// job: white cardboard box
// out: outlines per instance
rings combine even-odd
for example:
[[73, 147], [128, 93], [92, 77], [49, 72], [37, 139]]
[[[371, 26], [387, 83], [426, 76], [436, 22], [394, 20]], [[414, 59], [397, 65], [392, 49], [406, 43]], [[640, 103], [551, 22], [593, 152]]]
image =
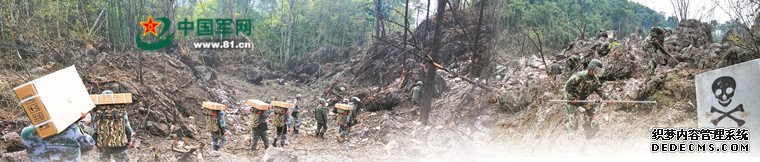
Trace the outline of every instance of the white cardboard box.
[[19, 86], [13, 89], [20, 104], [24, 109], [32, 124], [36, 126], [37, 133], [43, 138], [60, 133], [70, 125], [78, 120], [83, 114], [88, 112], [95, 107], [75, 67], [71, 66], [44, 76]]

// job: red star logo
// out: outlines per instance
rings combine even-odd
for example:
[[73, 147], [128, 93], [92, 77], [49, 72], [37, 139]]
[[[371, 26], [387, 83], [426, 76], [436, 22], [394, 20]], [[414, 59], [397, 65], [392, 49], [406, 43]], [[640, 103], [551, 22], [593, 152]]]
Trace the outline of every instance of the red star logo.
[[160, 25], [162, 23], [158, 22], [154, 22], [152, 16], [149, 16], [148, 20], [146, 22], [142, 22], [140, 23], [145, 29], [143, 33], [143, 36], [148, 35], [146, 34], [151, 33], [155, 35], [153, 36], [157, 36], [157, 32], [156, 27]]

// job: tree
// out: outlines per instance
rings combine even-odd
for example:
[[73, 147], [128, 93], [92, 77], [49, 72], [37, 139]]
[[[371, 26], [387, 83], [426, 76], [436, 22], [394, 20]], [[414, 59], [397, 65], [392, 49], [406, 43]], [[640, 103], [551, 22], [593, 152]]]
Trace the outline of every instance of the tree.
[[678, 17], [681, 20], [688, 19], [689, 10], [690, 2], [689, 0], [671, 0], [671, 4], [673, 5], [674, 12]]
[[427, 67], [426, 75], [425, 76], [426, 84], [424, 84], [423, 93], [421, 103], [422, 107], [421, 112], [421, 122], [426, 125], [429, 124], [429, 115], [431, 110], [432, 102], [432, 98], [435, 92], [436, 82], [435, 83], [436, 71], [436, 67], [433, 61], [437, 60], [441, 47], [441, 40], [443, 36], [443, 32], [441, 26], [444, 20], [444, 16], [447, 0], [439, 0], [438, 3], [435, 20], [433, 41], [432, 46], [432, 52], [429, 53], [429, 57], [433, 59], [432, 60]]

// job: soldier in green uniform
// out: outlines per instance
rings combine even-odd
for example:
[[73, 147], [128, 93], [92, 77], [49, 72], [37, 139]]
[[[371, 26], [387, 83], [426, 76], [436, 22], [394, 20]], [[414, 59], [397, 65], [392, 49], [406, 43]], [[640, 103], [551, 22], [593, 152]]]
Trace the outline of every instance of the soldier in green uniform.
[[261, 110], [253, 108], [251, 113], [250, 124], [252, 132], [252, 147], [251, 145], [252, 150], [257, 150], [257, 144], [260, 138], [262, 140], [264, 147], [264, 149], [268, 149], [269, 143], [267, 136], [267, 132], [268, 128], [266, 120], [267, 120], [269, 114], [269, 110]]
[[70, 125], [64, 130], [61, 133], [44, 138], [41, 138], [35, 129], [35, 126], [30, 126], [26, 127], [21, 131], [20, 138], [31, 161], [81, 161], [81, 154], [90, 150], [94, 147], [95, 142], [91, 136], [82, 132], [79, 126], [78, 121]]
[[359, 123], [357, 118], [361, 110], [361, 100], [357, 97], [352, 97], [351, 96], [349, 105], [350, 105], [354, 106], [354, 110], [351, 111], [351, 120], [349, 124], [349, 127], [351, 127]]
[[648, 64], [649, 67], [647, 73], [650, 75], [654, 75], [657, 65], [660, 59], [660, 55], [657, 51], [661, 52], [667, 56], [670, 56], [668, 52], [664, 48], [664, 40], [665, 32], [662, 28], [658, 27], [652, 27], [648, 36], [646, 37], [645, 42], [643, 49], [648, 53], [650, 58]]
[[581, 68], [580, 63], [581, 60], [579, 56], [577, 55], [571, 55], [565, 59], [565, 68], [564, 68], [567, 73], [565, 73], [565, 76], [566, 78], [573, 74], [571, 73]]
[[[131, 160], [128, 157], [128, 148], [133, 146], [132, 136], [134, 131], [131, 127], [125, 105], [101, 105], [94, 108], [92, 117], [93, 121], [93, 128], [96, 132], [92, 135], [96, 142], [96, 146], [99, 148], [101, 161], [110, 161], [112, 156], [115, 161], [120, 162], [127, 162]], [[101, 94], [113, 94], [112, 90], [106, 90]]]
[[289, 110], [285, 108], [273, 107], [274, 108], [270, 111], [273, 113], [272, 119], [272, 123], [274, 127], [275, 125], [276, 134], [275, 138], [273, 139], [272, 146], [277, 147], [279, 140], [279, 144], [281, 148], [285, 145], [287, 129], [288, 111]]
[[[212, 150], [217, 151], [226, 144], [227, 140], [226, 136], [228, 132], [226, 130], [225, 117], [226, 113], [221, 110], [216, 110], [204, 109], [206, 116], [206, 126], [207, 130], [211, 133], [212, 137]], [[228, 105], [230, 103], [226, 100], [222, 100], [222, 104]]]
[[417, 81], [412, 89], [412, 92], [411, 99], [415, 104], [419, 104], [421, 95], [422, 85], [423, 87], [423, 82], [421, 81]]
[[[349, 132], [349, 123], [351, 120], [351, 111], [349, 110], [344, 110], [336, 108], [335, 108], [337, 115], [336, 119], [337, 121], [336, 122], [338, 126], [339, 132], [340, 133], [338, 137], [337, 138], [339, 142], [341, 142], [345, 139]], [[350, 104], [348, 99], [344, 99], [342, 103], [346, 104]]]
[[326, 129], [327, 117], [327, 112], [326, 108], [329, 104], [329, 100], [320, 99], [319, 101], [319, 105], [315, 110], [315, 118], [317, 122], [316, 136], [320, 138], [324, 138], [324, 134], [327, 128]]
[[578, 124], [577, 117], [579, 113], [583, 113], [583, 125], [587, 138], [592, 138], [598, 130], [598, 125], [592, 122], [594, 114], [594, 107], [590, 107], [586, 104], [575, 102], [579, 100], [586, 100], [591, 93], [595, 93], [604, 100], [609, 100], [608, 96], [602, 91], [602, 84], [598, 78], [602, 73], [603, 65], [599, 60], [593, 59], [588, 65], [588, 70], [580, 71], [572, 75], [566, 82], [564, 86], [564, 99], [572, 102], [567, 103], [566, 111], [567, 113], [566, 127], [572, 137], [578, 129]]

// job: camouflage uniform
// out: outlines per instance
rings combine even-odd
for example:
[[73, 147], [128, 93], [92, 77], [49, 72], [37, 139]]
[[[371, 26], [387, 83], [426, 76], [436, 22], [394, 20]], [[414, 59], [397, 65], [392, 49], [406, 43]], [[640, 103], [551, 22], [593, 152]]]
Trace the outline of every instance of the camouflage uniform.
[[123, 105], [105, 105], [96, 107], [93, 113], [93, 129], [96, 130], [92, 137], [97, 141], [96, 145], [100, 148], [100, 161], [110, 161], [112, 155], [115, 161], [123, 161], [127, 162], [130, 161], [128, 157], [128, 144], [132, 142], [132, 134], [133, 130], [130, 125], [128, 115]]
[[263, 110], [253, 109], [251, 116], [251, 124], [250, 122], [252, 133], [252, 149], [255, 150], [257, 149], [257, 144], [260, 138], [264, 144], [264, 148], [267, 149], [269, 145], [269, 142], [267, 136], [267, 131], [268, 129], [266, 120], [267, 120], [269, 113], [267, 110]]
[[31, 161], [81, 161], [81, 153], [91, 150], [95, 144], [95, 142], [91, 136], [82, 132], [78, 124], [71, 124], [64, 130], [61, 133], [42, 139], [38, 134], [33, 126], [29, 126], [24, 128], [21, 133], [21, 139], [27, 153]]
[[580, 62], [581, 60], [579, 56], [577, 55], [572, 55], [565, 59], [565, 71], [567, 72], [565, 75], [565, 77], [569, 77], [571, 75], [573, 71], [576, 71], [582, 67], [581, 65], [580, 67], [581, 62]]
[[662, 28], [656, 27], [652, 27], [649, 34], [645, 40], [645, 44], [643, 48], [650, 56], [648, 64], [649, 68], [647, 72], [649, 75], [653, 75], [655, 71], [657, 65], [660, 60], [660, 54], [656, 53], [659, 51], [668, 56], [670, 56], [664, 48], [664, 32]]
[[226, 132], [225, 116], [225, 112], [220, 110], [215, 110], [203, 109], [207, 113], [206, 118], [207, 116], [206, 123], [207, 121], [206, 129], [211, 133], [212, 137], [212, 150], [218, 150], [225, 145], [227, 140], [225, 136]]
[[[564, 92], [565, 90], [564, 99], [567, 100], [586, 100], [591, 93], [595, 93], [605, 100], [608, 99], [607, 95], [601, 90], [602, 84], [596, 76], [592, 76], [588, 74], [588, 70], [584, 70], [576, 73], [568, 79], [564, 86]], [[566, 127], [572, 136], [578, 128], [578, 122], [576, 118], [578, 109], [588, 106], [587, 104], [577, 103], [567, 103], [567, 107], [566, 109], [567, 115]], [[583, 113], [583, 126], [589, 138], [594, 136], [599, 126], [592, 122], [595, 106], [587, 109]]]
[[361, 110], [360, 103], [360, 99], [357, 97], [352, 97], [350, 100], [350, 105], [354, 106], [354, 110], [351, 111], [351, 119], [349, 123], [349, 127], [351, 127], [357, 124], [358, 124], [358, 116]]
[[294, 103], [295, 106], [291, 111], [292, 121], [293, 126], [292, 124], [293, 133], [295, 134], [299, 134], [300, 122], [299, 113], [300, 115], [300, 108], [299, 103], [300, 99], [300, 95], [299, 95], [295, 98], [297, 98]]
[[417, 81], [419, 82], [416, 82], [414, 87], [412, 88], [412, 92], [411, 99], [415, 104], [419, 104], [420, 100], [422, 87], [423, 83], [422, 81]]
[[348, 134], [349, 128], [349, 123], [351, 120], [351, 111], [349, 110], [336, 109], [337, 113], [337, 121], [336, 123], [338, 124], [339, 130], [340, 135], [338, 139], [339, 141], [343, 141]]
[[317, 137], [322, 138], [324, 138], [324, 134], [327, 128], [326, 129], [327, 117], [327, 111], [324, 105], [322, 104], [321, 104], [316, 108], [315, 113], [315, 118], [317, 122], [317, 128], [316, 133]]
[[272, 111], [274, 116], [272, 125], [273, 124], [276, 128], [276, 136], [273, 141], [272, 145], [276, 147], [277, 145], [278, 139], [280, 142], [280, 146], [284, 146], [286, 138], [287, 128], [286, 121], [287, 123], [288, 117], [287, 112], [288, 110], [284, 108], [274, 108], [270, 111]]

